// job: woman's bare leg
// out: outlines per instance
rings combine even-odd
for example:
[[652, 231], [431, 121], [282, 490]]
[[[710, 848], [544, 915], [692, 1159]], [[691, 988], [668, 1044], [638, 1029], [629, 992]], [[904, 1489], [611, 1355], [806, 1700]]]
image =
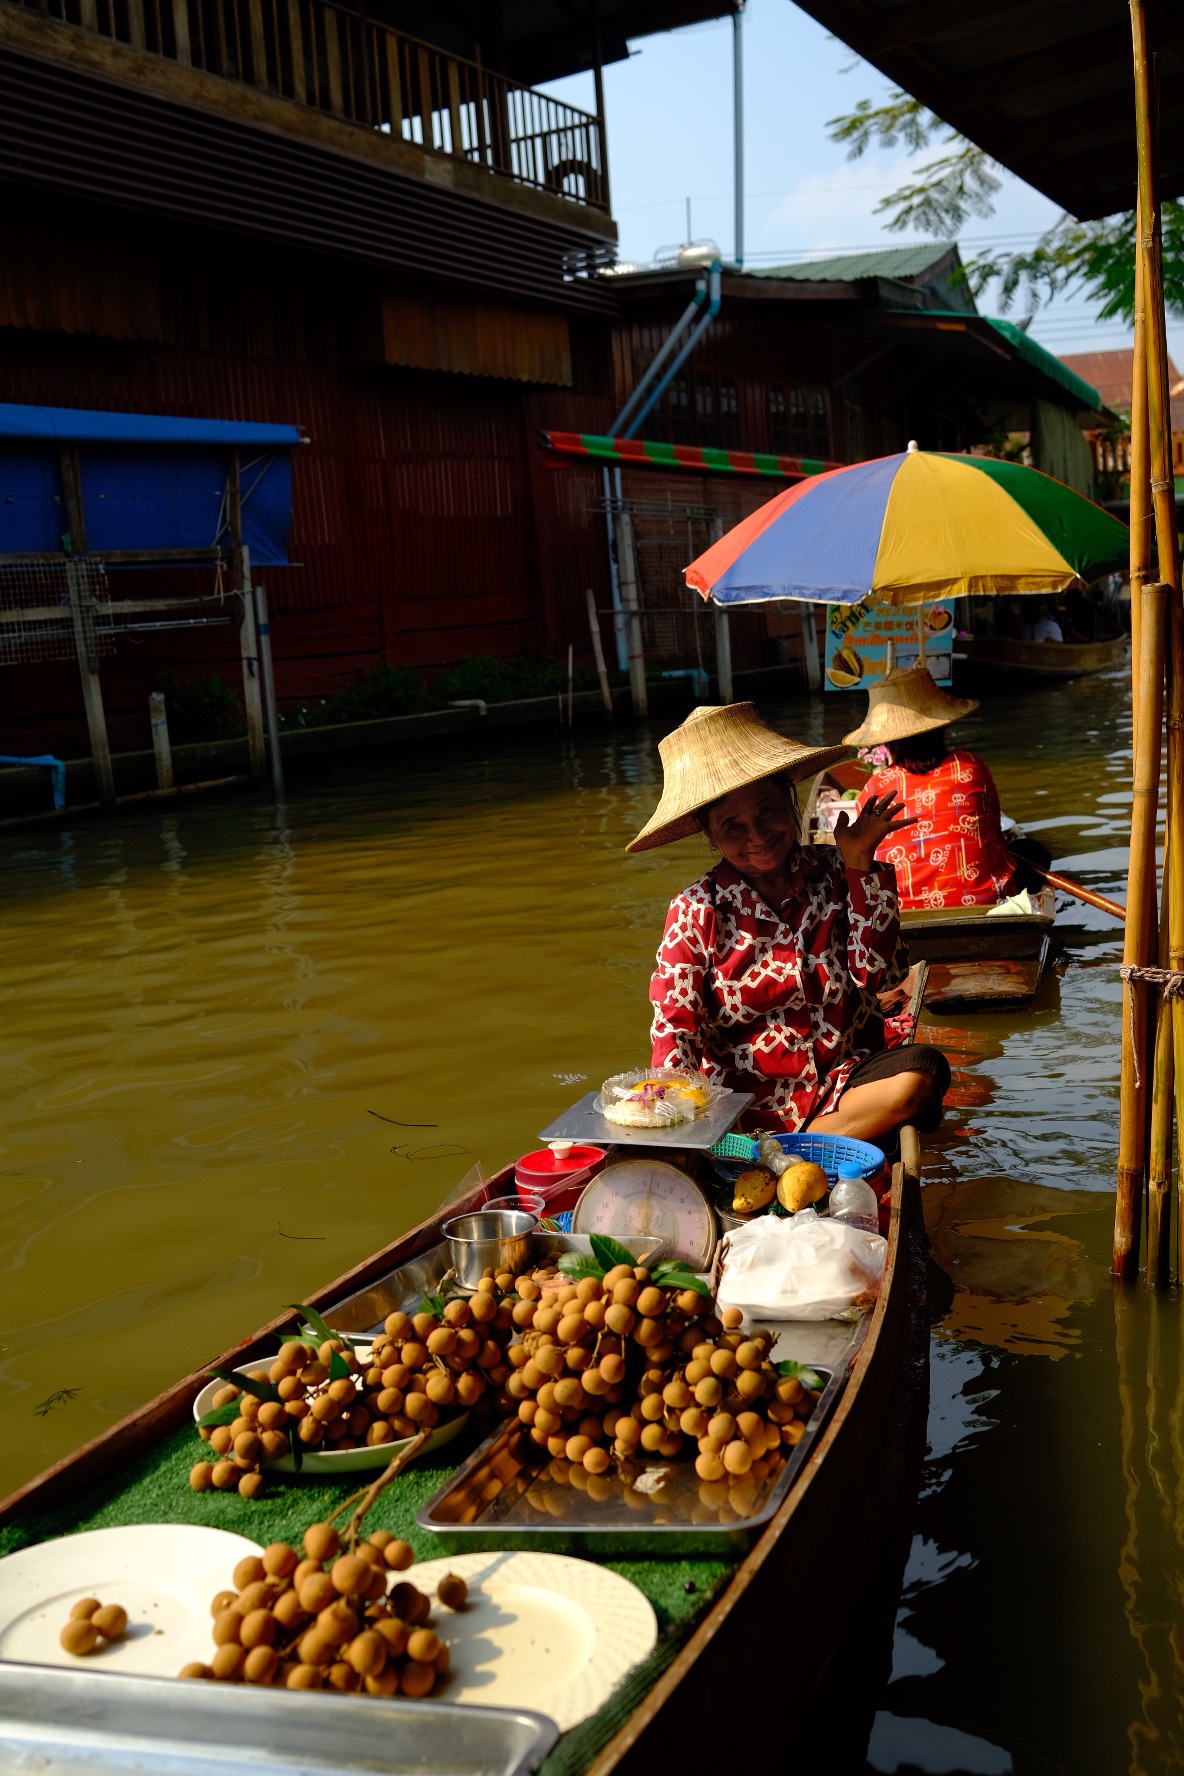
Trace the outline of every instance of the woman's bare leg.
[[843, 1094], [836, 1109], [817, 1117], [806, 1125], [806, 1132], [871, 1140], [890, 1133], [932, 1108], [938, 1081], [930, 1073], [909, 1071], [848, 1088]]

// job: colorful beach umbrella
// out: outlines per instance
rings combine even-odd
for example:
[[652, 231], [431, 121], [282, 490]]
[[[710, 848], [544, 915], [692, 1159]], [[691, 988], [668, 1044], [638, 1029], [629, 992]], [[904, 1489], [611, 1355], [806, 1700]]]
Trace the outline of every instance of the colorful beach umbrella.
[[1129, 529], [1085, 497], [1040, 471], [990, 458], [922, 452], [912, 446], [906, 452], [836, 469], [798, 483], [737, 524], [685, 570], [686, 584], [724, 605], [787, 599], [851, 604], [870, 595], [894, 605], [912, 605], [960, 595], [1050, 593], [1091, 581], [1126, 564], [1129, 551]]

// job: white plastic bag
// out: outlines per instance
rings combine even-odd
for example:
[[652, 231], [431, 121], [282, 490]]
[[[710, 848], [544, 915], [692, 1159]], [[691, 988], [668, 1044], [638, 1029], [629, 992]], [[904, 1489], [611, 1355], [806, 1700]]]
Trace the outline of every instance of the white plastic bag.
[[717, 1299], [718, 1308], [737, 1306], [751, 1317], [779, 1320], [857, 1320], [875, 1304], [885, 1266], [888, 1241], [878, 1234], [870, 1234], [804, 1209], [791, 1218], [763, 1215], [728, 1233]]

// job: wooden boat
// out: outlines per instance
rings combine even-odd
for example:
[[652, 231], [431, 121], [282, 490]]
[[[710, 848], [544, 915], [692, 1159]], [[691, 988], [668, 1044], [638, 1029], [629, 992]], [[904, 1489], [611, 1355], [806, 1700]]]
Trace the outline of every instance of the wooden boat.
[[[985, 907], [925, 909], [902, 908], [901, 923], [911, 966], [923, 961], [931, 964], [924, 1005], [930, 1010], [999, 1009], [1026, 1009], [1034, 1000], [1051, 947], [1051, 934], [1056, 914], [1056, 891], [1046, 886], [1032, 896], [1035, 912], [995, 914]], [[802, 820], [807, 842], [833, 844], [833, 836], [818, 818], [819, 793], [824, 787], [843, 791], [861, 788], [871, 772], [860, 760], [848, 760], [820, 773], [814, 781]]]
[[[785, 1755], [787, 1726], [798, 1744], [810, 1702], [842, 1637], [866, 1621], [877, 1599], [870, 1595], [886, 1545], [906, 1546], [916, 1490], [928, 1388], [928, 1338], [925, 1311], [926, 1242], [919, 1199], [920, 1150], [915, 1131], [905, 1128], [892, 1178], [888, 1264], [877, 1305], [862, 1327], [845, 1388], [791, 1492], [709, 1609], [686, 1632], [671, 1661], [614, 1732], [607, 1722], [585, 1765], [600, 1776], [616, 1771], [639, 1776], [680, 1757], [699, 1760], [704, 1742], [725, 1745], [741, 1711], [746, 1753], [771, 1758]], [[192, 1402], [207, 1380], [205, 1369], [192, 1374], [0, 1502], [0, 1524], [10, 1525], [77, 1502], [84, 1490], [119, 1483], [135, 1459], [191, 1420]], [[443, 1219], [513, 1186], [509, 1166], [486, 1185], [412, 1230], [312, 1296], [308, 1302], [332, 1320], [332, 1308], [440, 1243]], [[276, 1331], [293, 1329], [296, 1317], [288, 1311], [217, 1359], [221, 1369], [273, 1357]], [[897, 1595], [904, 1554], [885, 1595], [891, 1607]], [[862, 1698], [848, 1694], [843, 1706], [853, 1718]], [[216, 1692], [210, 1699], [210, 1723], [217, 1722]], [[876, 1684], [856, 1685], [874, 1699]]]
[[1065, 679], [1100, 673], [1121, 667], [1127, 659], [1130, 644], [1125, 636], [1113, 640], [1076, 643], [1037, 642], [999, 636], [973, 635], [959, 641], [959, 651], [969, 666], [989, 671], [1005, 671], [1029, 676]]

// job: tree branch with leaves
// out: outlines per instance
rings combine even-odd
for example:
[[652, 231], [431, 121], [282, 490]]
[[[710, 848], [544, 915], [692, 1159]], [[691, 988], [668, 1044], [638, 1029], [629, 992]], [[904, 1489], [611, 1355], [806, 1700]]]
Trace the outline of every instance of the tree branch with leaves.
[[[881, 199], [875, 210], [891, 233], [912, 229], [939, 239], [956, 237], [971, 216], [991, 217], [1005, 168], [901, 88], [893, 88], [884, 104], [862, 99], [852, 112], [830, 119], [827, 126], [831, 140], [847, 146], [849, 159], [859, 159], [870, 148], [903, 147], [913, 155], [935, 146], [944, 151], [917, 169], [912, 179]], [[963, 275], [976, 297], [992, 282], [998, 282], [998, 302], [1004, 314], [1017, 303], [1029, 317], [1055, 296], [1079, 291], [1097, 304], [1097, 318], [1134, 320], [1134, 211], [1128, 211], [1085, 224], [1064, 213], [1029, 250], [983, 252], [964, 262]], [[1169, 315], [1184, 317], [1184, 204], [1169, 200], [1162, 205], [1164, 294]]]

